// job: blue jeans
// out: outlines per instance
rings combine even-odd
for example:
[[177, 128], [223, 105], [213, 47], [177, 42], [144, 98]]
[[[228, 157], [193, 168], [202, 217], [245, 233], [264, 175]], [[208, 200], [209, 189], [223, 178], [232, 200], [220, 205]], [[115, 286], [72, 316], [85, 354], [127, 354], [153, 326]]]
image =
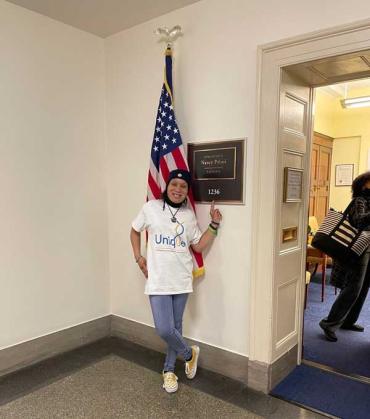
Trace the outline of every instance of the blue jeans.
[[184, 311], [188, 296], [187, 292], [186, 294], [168, 295], [150, 295], [149, 297], [155, 325], [158, 334], [168, 345], [164, 367], [164, 371], [169, 371], [174, 372], [177, 355], [181, 355], [185, 360], [191, 358], [192, 354], [192, 350], [191, 349], [182, 336], [182, 320]]

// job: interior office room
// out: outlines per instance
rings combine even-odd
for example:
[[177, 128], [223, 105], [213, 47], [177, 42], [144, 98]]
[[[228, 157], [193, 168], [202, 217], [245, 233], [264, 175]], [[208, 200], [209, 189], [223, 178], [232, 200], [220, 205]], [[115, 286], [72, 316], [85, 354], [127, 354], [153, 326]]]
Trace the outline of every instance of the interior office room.
[[[369, 108], [358, 103], [347, 107], [345, 101], [349, 97], [366, 98], [370, 93], [369, 79], [364, 79], [346, 82], [317, 88], [315, 98], [314, 135], [311, 156], [309, 226], [312, 231], [307, 238], [309, 242], [321, 223], [325, 210], [320, 206], [328, 206], [343, 212], [351, 201], [352, 192], [351, 187], [352, 180], [360, 174], [369, 170], [369, 155], [368, 122], [370, 114]], [[369, 374], [369, 367], [367, 353], [368, 346], [367, 342], [368, 324], [370, 319], [369, 300], [366, 299], [358, 322], [365, 324], [364, 333], [352, 333], [346, 330], [338, 330], [338, 344], [334, 345], [323, 338], [322, 330], [318, 326], [321, 319], [327, 315], [340, 290], [330, 283], [333, 262], [330, 257], [319, 258], [308, 248], [307, 253], [307, 268], [310, 274], [310, 280], [307, 284], [307, 296], [303, 345], [303, 359], [312, 365], [317, 364], [324, 368], [332, 368], [344, 374], [360, 377], [367, 381]], [[349, 176], [347, 180], [342, 177], [343, 170], [348, 170]]]
[[[320, 267], [309, 285], [305, 311], [307, 218], [309, 203], [310, 159], [314, 131], [333, 138], [337, 161], [331, 165], [348, 164], [341, 146], [347, 141], [354, 141], [349, 150], [359, 158], [354, 164], [354, 175], [369, 169], [367, 117], [363, 117], [364, 129], [347, 129], [347, 122], [324, 104], [323, 112], [334, 112], [311, 128], [313, 95], [300, 84], [290, 97], [304, 105], [304, 122], [284, 131], [278, 110], [282, 89], [294, 85], [281, 77], [283, 67], [369, 49], [370, 5], [368, 1], [283, 2], [230, 0], [122, 1], [91, 2], [67, 1], [57, 4], [48, 0], [0, 0], [0, 55], [1, 174], [0, 331], [0, 418], [93, 417], [255, 417], [288, 418], [350, 417], [348, 411], [360, 407], [355, 417], [365, 417], [369, 392], [366, 380], [305, 363], [305, 317], [315, 285], [320, 286]], [[176, 117], [184, 144], [245, 138], [244, 201], [236, 205], [218, 204], [224, 220], [211, 249], [204, 253], [205, 276], [195, 279], [185, 312], [183, 334], [186, 340], [200, 346], [199, 371], [195, 380], [187, 380], [180, 361], [178, 365], [179, 390], [172, 396], [163, 391], [161, 372], [165, 347], [155, 330], [149, 302], [144, 292], [145, 281], [135, 261], [129, 238], [132, 221], [146, 200], [149, 159], [163, 75], [165, 45], [154, 32], [158, 27], [182, 26], [183, 34], [173, 43], [173, 82]], [[283, 202], [283, 165], [300, 165], [303, 175], [301, 201], [293, 203]], [[316, 114], [321, 103], [339, 100], [339, 89], [320, 93], [312, 79], [303, 86], [316, 90]], [[280, 142], [281, 131], [295, 133], [304, 129], [297, 149]], [[204, 231], [209, 223], [209, 205], [196, 205], [199, 228]], [[359, 397], [345, 407], [333, 400], [349, 392]], [[348, 187], [329, 196], [341, 205], [349, 198]], [[281, 240], [282, 230], [295, 225], [287, 242]], [[353, 71], [353, 79], [365, 79], [368, 70]], [[274, 54], [287, 53], [276, 60]], [[329, 299], [329, 284], [324, 287]]]

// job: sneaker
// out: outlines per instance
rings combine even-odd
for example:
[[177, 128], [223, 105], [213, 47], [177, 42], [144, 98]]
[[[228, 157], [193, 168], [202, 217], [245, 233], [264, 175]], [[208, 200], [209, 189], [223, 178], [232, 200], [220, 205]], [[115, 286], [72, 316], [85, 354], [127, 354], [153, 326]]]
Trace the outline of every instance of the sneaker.
[[197, 346], [195, 345], [191, 347], [192, 349], [192, 356], [191, 360], [186, 362], [185, 365], [185, 372], [188, 379], [192, 379], [195, 377], [197, 370], [197, 366], [200, 350], [201, 349]]
[[342, 329], [354, 331], [359, 332], [364, 332], [364, 327], [358, 324], [354, 324], [350, 325], [343, 324], [341, 327]]
[[329, 329], [325, 324], [323, 319], [319, 323], [319, 325], [322, 329], [323, 330], [327, 340], [332, 342], [336, 342], [338, 340], [336, 335], [334, 331]]
[[163, 387], [166, 391], [168, 393], [173, 393], [177, 391], [178, 389], [178, 381], [177, 383], [178, 377], [172, 372], [164, 372], [166, 373], [162, 373], [163, 377]]

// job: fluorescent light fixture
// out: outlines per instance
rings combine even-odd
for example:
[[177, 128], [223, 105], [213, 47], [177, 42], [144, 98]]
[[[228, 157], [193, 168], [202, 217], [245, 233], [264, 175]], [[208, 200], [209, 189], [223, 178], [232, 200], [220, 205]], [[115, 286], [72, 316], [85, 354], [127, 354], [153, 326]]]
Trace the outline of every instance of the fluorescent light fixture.
[[369, 107], [370, 105], [370, 96], [364, 96], [362, 97], [350, 98], [341, 100], [341, 103], [343, 108], [354, 108]]

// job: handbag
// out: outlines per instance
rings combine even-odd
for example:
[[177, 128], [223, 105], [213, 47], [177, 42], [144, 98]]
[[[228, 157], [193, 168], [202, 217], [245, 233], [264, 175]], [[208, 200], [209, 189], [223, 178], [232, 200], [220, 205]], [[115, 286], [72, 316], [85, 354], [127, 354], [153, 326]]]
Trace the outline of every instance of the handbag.
[[366, 231], [360, 230], [351, 225], [348, 217], [350, 209], [354, 201], [353, 199], [343, 213], [330, 208], [319, 228], [313, 238], [311, 245], [334, 259], [344, 263], [356, 263], [370, 244], [370, 231]]

